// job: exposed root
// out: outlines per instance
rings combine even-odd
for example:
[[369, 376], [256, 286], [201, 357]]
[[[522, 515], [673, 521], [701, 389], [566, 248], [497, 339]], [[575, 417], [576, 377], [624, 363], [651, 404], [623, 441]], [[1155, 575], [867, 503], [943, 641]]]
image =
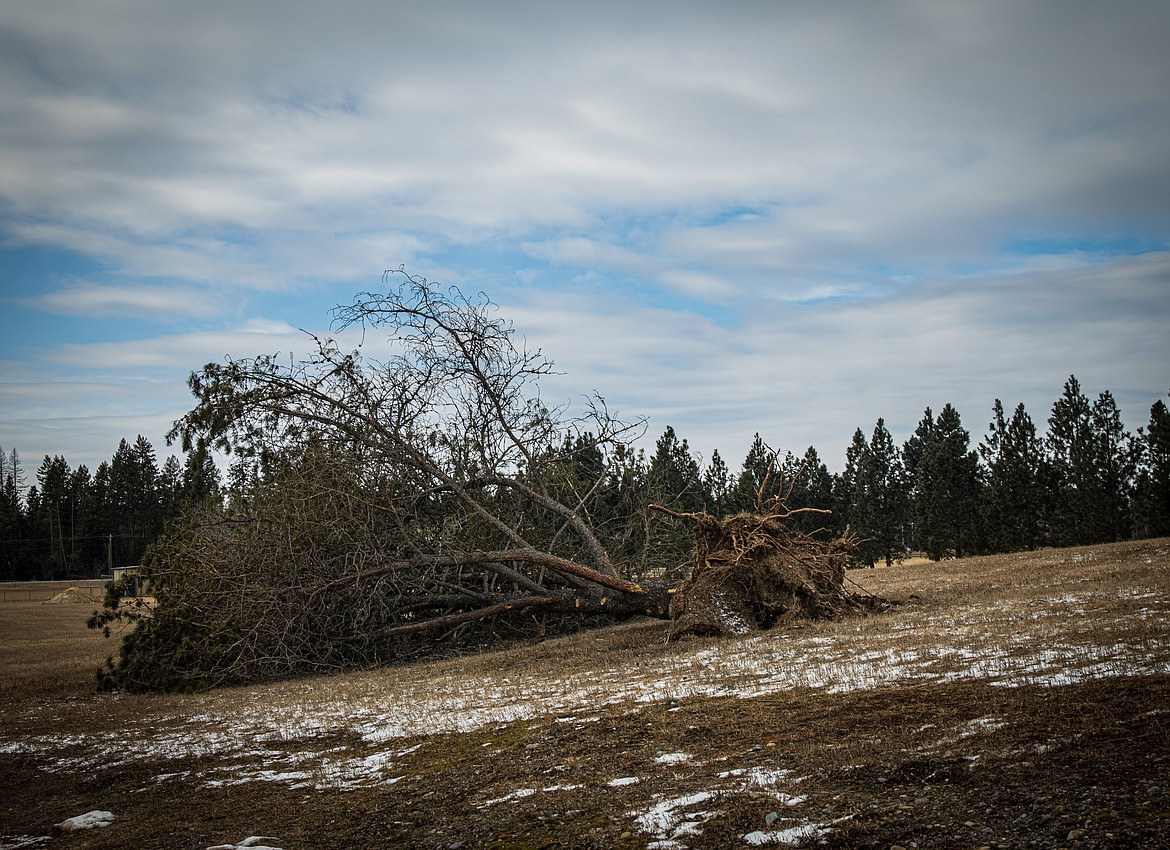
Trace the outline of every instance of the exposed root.
[[885, 602], [864, 592], [846, 589], [845, 563], [854, 541], [847, 535], [826, 540], [787, 528], [784, 522], [797, 512], [741, 513], [720, 520], [707, 514], [680, 514], [656, 505], [652, 508], [692, 523], [696, 545], [695, 560], [690, 577], [679, 584], [671, 600], [671, 637], [687, 634], [739, 635], [770, 628], [780, 622], [796, 619], [834, 619], [850, 611], [880, 609]]

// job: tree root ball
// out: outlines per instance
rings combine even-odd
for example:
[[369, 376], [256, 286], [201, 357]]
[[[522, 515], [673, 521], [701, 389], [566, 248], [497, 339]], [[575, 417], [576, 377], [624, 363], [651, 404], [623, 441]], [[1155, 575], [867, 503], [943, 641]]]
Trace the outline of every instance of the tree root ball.
[[676, 587], [671, 604], [671, 638], [689, 634], [732, 636], [771, 628], [779, 623], [796, 619], [834, 619], [850, 611], [881, 609], [884, 601], [865, 593], [855, 593], [846, 588], [845, 559], [853, 544], [848, 535], [826, 539], [793, 531], [784, 526], [791, 513], [752, 514], [742, 513], [719, 520], [706, 514], [678, 514], [663, 511], [693, 523], [696, 551], [691, 576]]

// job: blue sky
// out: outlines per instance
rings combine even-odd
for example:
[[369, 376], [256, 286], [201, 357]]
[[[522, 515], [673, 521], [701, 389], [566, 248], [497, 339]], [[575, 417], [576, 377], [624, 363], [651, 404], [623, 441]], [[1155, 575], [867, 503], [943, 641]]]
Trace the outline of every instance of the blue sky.
[[574, 402], [595, 389], [622, 415], [649, 417], [648, 445], [670, 424], [706, 459], [715, 447], [735, 467], [758, 430], [771, 445], [801, 452], [810, 444], [837, 470], [853, 431], [883, 417], [901, 443], [927, 407], [954, 403], [976, 442], [985, 432], [994, 399], [1025, 404], [1041, 428], [1070, 373], [1090, 395], [1112, 390], [1131, 429], [1170, 388], [1170, 11], [1165, 2], [616, 3], [472, 2], [51, 2], [0, 4], [0, 447], [19, 450], [29, 477], [46, 453], [95, 468], [125, 438], [146, 435], [165, 459], [164, 432], [191, 404], [185, 376], [209, 360], [308, 349], [300, 329], [327, 333], [330, 308], [380, 284], [382, 270], [396, 267], [488, 294], [563, 374], [544, 383], [546, 398]]

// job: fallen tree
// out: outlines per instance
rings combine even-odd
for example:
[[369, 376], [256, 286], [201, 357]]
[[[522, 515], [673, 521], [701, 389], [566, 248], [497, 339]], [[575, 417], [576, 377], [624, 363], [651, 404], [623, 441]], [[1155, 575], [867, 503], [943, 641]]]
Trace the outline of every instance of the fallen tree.
[[[467, 650], [519, 635], [532, 636], [633, 615], [677, 618], [676, 633], [762, 628], [798, 609], [810, 617], [836, 613], [847, 598], [841, 587], [844, 542], [783, 535], [780, 514], [717, 521], [703, 515], [673, 515], [692, 521], [699, 553], [689, 580], [670, 592], [689, 570], [672, 563], [655, 568], [653, 581], [635, 580], [609, 557], [627, 543], [619, 532], [634, 525], [607, 501], [605, 452], [620, 456], [645, 427], [617, 419], [596, 395], [577, 418], [542, 403], [536, 381], [551, 372], [551, 362], [521, 346], [486, 296], [471, 298], [400, 271], [385, 275], [399, 284], [384, 294], [365, 293], [335, 312], [335, 333], [361, 335], [357, 348], [344, 352], [335, 340], [310, 336], [313, 353], [302, 361], [265, 356], [209, 364], [189, 378], [197, 404], [168, 435], [189, 450], [214, 448], [235, 457], [229, 498], [209, 500], [176, 522], [147, 555], [140, 575], [158, 602], [153, 608], [120, 605], [125, 588], [113, 587], [91, 626], [134, 625], [99, 678], [106, 687], [134, 690], [198, 688], [354, 667]], [[369, 333], [389, 345], [381, 360], [363, 352]], [[721, 605], [735, 617], [704, 615]]]
[[[469, 297], [398, 270], [383, 277], [399, 284], [382, 294], [364, 293], [335, 311], [335, 334], [360, 337], [357, 347], [344, 352], [335, 340], [309, 336], [313, 354], [301, 360], [264, 356], [208, 364], [188, 380], [198, 404], [175, 424], [170, 436], [188, 450], [213, 448], [236, 457], [230, 499], [203, 505], [171, 529], [147, 555], [144, 573], [159, 603], [147, 620], [111, 601], [92, 624], [103, 629], [128, 618], [138, 623], [106, 670], [104, 684], [132, 689], [197, 687], [373, 663], [481, 643], [522, 621], [543, 633], [562, 618], [667, 615], [669, 574], [653, 586], [620, 575], [593, 520], [604, 475], [580, 459], [605, 451], [615, 451], [643, 434], [643, 422], [622, 422], [594, 395], [578, 417], [542, 403], [536, 382], [553, 368], [540, 352], [526, 350], [486, 296]], [[381, 360], [362, 352], [386, 344]]]

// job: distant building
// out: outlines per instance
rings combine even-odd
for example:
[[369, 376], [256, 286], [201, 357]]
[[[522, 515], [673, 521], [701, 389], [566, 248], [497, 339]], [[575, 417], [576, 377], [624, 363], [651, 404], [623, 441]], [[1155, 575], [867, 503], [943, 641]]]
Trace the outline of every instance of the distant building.
[[140, 565], [132, 565], [134, 566], [116, 567], [112, 569], [112, 579], [116, 582], [125, 577], [128, 577], [132, 579], [131, 583], [132, 595], [137, 596], [142, 596], [146, 595], [142, 580], [138, 577], [137, 572], [140, 568]]

